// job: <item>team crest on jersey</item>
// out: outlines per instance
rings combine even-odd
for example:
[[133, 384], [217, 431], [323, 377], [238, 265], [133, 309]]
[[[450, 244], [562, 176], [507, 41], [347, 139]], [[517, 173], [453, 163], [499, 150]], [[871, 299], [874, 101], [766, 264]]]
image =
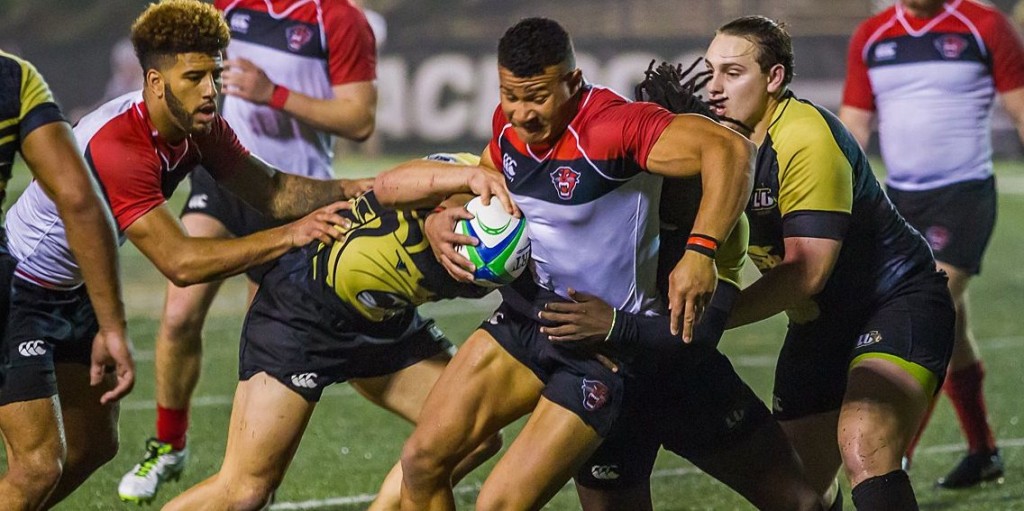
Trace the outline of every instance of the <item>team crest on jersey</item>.
[[313, 31], [308, 27], [304, 25], [295, 25], [286, 29], [287, 47], [293, 51], [298, 51], [312, 39]]
[[581, 173], [567, 166], [562, 166], [554, 170], [550, 175], [557, 192], [559, 198], [563, 200], [568, 200], [572, 199], [574, 191], [578, 184], [580, 179]]
[[857, 341], [855, 349], [863, 348], [882, 341], [883, 338], [879, 331], [873, 330], [858, 336]]
[[602, 382], [598, 380], [591, 380], [583, 378], [581, 387], [583, 394], [583, 405], [586, 410], [591, 411], [598, 410], [606, 404], [610, 396], [609, 388]]
[[937, 38], [934, 42], [936, 48], [945, 59], [957, 59], [968, 48], [968, 43], [966, 39], [957, 35], [948, 34]]
[[751, 209], [754, 211], [759, 211], [772, 209], [776, 206], [776, 202], [773, 196], [770, 188], [758, 188], [754, 190], [751, 199]]

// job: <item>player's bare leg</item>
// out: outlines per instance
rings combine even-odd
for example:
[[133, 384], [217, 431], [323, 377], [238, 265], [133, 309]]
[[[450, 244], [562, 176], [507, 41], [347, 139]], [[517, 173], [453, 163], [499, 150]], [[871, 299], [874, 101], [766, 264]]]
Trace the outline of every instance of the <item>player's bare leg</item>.
[[196, 511], [203, 510], [260, 510], [267, 504], [281, 481], [293, 457], [316, 404], [308, 401], [264, 372], [238, 384], [233, 404], [225, 456], [219, 472], [183, 493], [168, 503], [163, 509], [167, 511], [182, 510]]
[[842, 464], [842, 458], [839, 448], [836, 434], [839, 418], [839, 410], [778, 422], [802, 462], [807, 479], [813, 489], [821, 495], [827, 498]]
[[503, 427], [534, 409], [543, 388], [542, 382], [527, 368], [506, 352], [488, 332], [477, 329], [461, 347], [427, 397], [417, 426], [403, 448], [401, 464], [403, 472], [402, 509], [408, 511], [455, 510], [451, 483], [456, 469], [466, 456]]
[[476, 509], [480, 511], [496, 511], [533, 510], [540, 509], [574, 475], [576, 471], [593, 453], [603, 439], [576, 414], [542, 397], [525, 426], [499, 461], [483, 485], [477, 500]]
[[[424, 403], [430, 390], [440, 377], [451, 358], [446, 352], [392, 374], [374, 378], [353, 379], [349, 382], [358, 392], [372, 402], [414, 424], [418, 421]], [[376, 498], [367, 511], [400, 510], [402, 476], [400, 460], [388, 474], [381, 486]], [[501, 444], [500, 434], [495, 434], [473, 451], [456, 467], [452, 482], [456, 482], [500, 450]]]
[[[838, 435], [845, 471], [852, 487], [855, 505], [874, 509], [880, 501], [890, 506], [885, 509], [911, 509], [916, 502], [909, 481], [901, 468], [901, 461], [907, 445], [911, 440], [930, 401], [931, 391], [904, 369], [892, 361], [879, 358], [866, 358], [855, 362], [849, 373], [847, 389], [840, 414]], [[864, 498], [862, 490], [871, 485], [878, 486], [869, 497], [874, 500], [858, 502], [859, 494]]]
[[586, 511], [615, 511], [627, 509], [634, 511], [653, 511], [653, 506], [650, 488], [650, 481], [646, 480], [629, 488], [622, 488], [611, 490], [589, 488], [576, 483], [577, 493], [579, 497], [582, 509]]
[[56, 367], [56, 374], [59, 385], [59, 398], [66, 440], [66, 459], [59, 483], [47, 500], [45, 508], [49, 508], [68, 496], [99, 468], [114, 458], [118, 451], [118, 428], [119, 404], [115, 402], [105, 405], [100, 403], [101, 395], [116, 386], [114, 374], [106, 375], [102, 384], [94, 387], [90, 385], [89, 367], [83, 364], [59, 363]]
[[0, 430], [3, 434], [7, 456], [8, 470], [0, 480], [0, 500], [6, 509], [17, 511], [39, 509], [59, 482], [66, 453], [61, 423], [61, 416], [58, 397], [53, 397], [10, 403], [0, 407]]

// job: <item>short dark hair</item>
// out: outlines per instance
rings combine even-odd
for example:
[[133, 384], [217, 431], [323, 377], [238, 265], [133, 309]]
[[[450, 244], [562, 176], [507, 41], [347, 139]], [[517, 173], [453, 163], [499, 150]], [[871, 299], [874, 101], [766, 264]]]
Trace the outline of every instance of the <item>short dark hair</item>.
[[776, 64], [782, 64], [785, 70], [783, 85], [787, 85], [791, 82], [794, 75], [794, 56], [791, 37], [786, 29], [786, 25], [764, 16], [757, 15], [738, 18], [724, 25], [716, 31], [720, 34], [732, 35], [746, 39], [756, 46], [758, 53], [756, 59], [762, 71], [766, 73]]
[[226, 48], [230, 39], [230, 31], [222, 16], [213, 5], [196, 0], [163, 0], [158, 3], [152, 4], [135, 20], [131, 32], [131, 41], [143, 70], [154, 69], [173, 60], [177, 54], [188, 53], [219, 54]]
[[535, 17], [522, 20], [507, 30], [500, 40], [498, 46], [498, 62], [500, 66], [511, 71], [516, 77], [530, 77], [542, 74], [544, 69], [553, 65], [565, 64], [571, 69], [575, 67], [574, 51], [569, 34], [558, 22], [545, 18]]

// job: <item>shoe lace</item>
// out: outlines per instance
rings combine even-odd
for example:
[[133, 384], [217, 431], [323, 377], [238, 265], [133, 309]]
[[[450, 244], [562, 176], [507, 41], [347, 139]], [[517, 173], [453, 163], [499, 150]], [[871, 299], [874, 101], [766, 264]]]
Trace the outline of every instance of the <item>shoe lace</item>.
[[139, 464], [139, 468], [136, 472], [136, 475], [143, 477], [147, 476], [157, 465], [161, 456], [171, 451], [171, 445], [166, 443], [161, 442], [155, 439], [150, 439], [146, 445], [146, 454], [144, 460]]

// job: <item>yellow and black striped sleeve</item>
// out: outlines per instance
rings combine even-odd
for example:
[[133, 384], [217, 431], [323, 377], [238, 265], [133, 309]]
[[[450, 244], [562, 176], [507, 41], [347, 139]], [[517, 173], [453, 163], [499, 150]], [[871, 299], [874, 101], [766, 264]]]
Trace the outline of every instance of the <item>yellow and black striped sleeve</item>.
[[[20, 150], [22, 141], [34, 130], [46, 124], [66, 120], [54, 100], [47, 83], [31, 63], [8, 53], [0, 52], [0, 167], [8, 167], [12, 164], [15, 153]], [[4, 171], [9, 173], [9, 168]]]

